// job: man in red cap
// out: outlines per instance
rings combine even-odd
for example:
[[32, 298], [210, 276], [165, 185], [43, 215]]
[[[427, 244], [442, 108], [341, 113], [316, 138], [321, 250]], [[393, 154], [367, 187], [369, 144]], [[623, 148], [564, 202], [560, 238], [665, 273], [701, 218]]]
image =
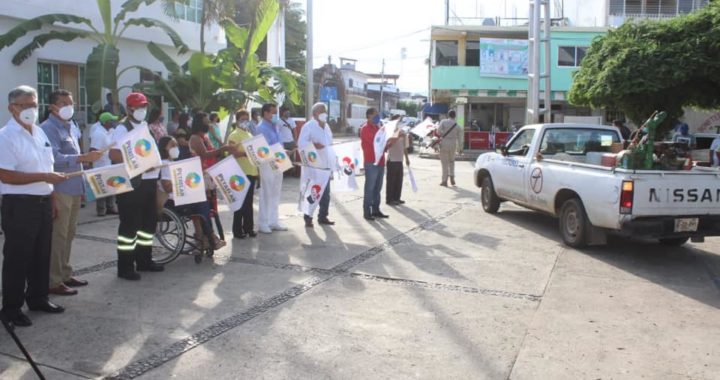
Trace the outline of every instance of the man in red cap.
[[[156, 189], [159, 176], [159, 169], [154, 169], [130, 180], [134, 190], [117, 196], [120, 224], [118, 230], [118, 277], [129, 280], [140, 280], [139, 271], [158, 272], [164, 270], [163, 266], [152, 261], [152, 244], [157, 221]], [[147, 128], [146, 118], [148, 102], [146, 97], [141, 93], [133, 92], [126, 97], [127, 117], [125, 121], [116, 127], [112, 137], [116, 148], [110, 150], [110, 157], [113, 163], [123, 163], [123, 158], [121, 151], [117, 149], [128, 132], [136, 128]]]

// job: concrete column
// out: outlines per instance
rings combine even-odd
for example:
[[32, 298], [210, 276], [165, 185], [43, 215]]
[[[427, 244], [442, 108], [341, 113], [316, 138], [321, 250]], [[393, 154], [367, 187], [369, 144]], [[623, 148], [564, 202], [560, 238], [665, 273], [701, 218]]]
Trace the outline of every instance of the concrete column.
[[455, 109], [456, 113], [456, 121], [459, 129], [460, 127], [459, 142], [457, 148], [458, 153], [462, 151], [464, 147], [465, 120], [465, 110], [466, 104], [458, 104]]

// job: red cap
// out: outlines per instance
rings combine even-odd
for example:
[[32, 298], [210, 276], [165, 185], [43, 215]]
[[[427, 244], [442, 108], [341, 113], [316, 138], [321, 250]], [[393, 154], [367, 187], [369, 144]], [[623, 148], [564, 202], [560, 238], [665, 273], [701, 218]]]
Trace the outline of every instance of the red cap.
[[132, 92], [127, 96], [126, 101], [126, 105], [129, 107], [134, 107], [132, 108], [145, 106], [149, 103], [145, 95], [141, 93], [136, 92]]

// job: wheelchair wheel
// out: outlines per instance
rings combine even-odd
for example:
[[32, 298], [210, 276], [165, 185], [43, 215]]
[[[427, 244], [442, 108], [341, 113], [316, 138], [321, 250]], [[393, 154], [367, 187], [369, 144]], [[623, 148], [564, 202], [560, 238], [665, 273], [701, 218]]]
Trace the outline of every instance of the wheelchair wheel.
[[178, 257], [185, 247], [186, 235], [186, 226], [184, 222], [180, 217], [170, 210], [164, 207], [158, 219], [155, 235], [155, 241], [160, 244], [154, 244], [152, 252], [153, 260], [158, 263], [163, 264], [169, 263]]

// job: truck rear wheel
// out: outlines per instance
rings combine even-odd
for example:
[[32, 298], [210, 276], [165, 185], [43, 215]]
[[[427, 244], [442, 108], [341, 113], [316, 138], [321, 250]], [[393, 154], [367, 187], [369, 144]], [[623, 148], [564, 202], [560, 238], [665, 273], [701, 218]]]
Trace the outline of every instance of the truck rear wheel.
[[559, 222], [560, 231], [565, 244], [574, 248], [582, 248], [588, 245], [588, 231], [591, 226], [581, 201], [577, 198], [571, 198], [563, 203], [560, 213]]
[[669, 246], [680, 246], [686, 243], [689, 239], [689, 237], [681, 237], [677, 238], [663, 238], [659, 239], [659, 242], [664, 245]]
[[481, 193], [481, 198], [482, 206], [485, 212], [492, 214], [497, 213], [500, 205], [500, 200], [495, 192], [494, 188], [493, 183], [489, 175], [485, 176], [482, 182]]

